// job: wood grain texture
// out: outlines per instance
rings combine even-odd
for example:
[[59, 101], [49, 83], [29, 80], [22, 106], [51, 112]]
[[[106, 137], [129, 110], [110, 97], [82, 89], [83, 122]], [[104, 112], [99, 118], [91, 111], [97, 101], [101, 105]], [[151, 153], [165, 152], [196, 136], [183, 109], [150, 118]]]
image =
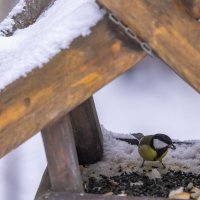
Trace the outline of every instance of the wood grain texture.
[[69, 50], [64, 50], [53, 58], [43, 68], [32, 71], [27, 77], [19, 79], [2, 91], [0, 93], [0, 157], [1, 157], [28, 139], [46, 126], [50, 122], [63, 116], [90, 97], [95, 92], [116, 77], [130, 68], [142, 59], [145, 55], [133, 41], [128, 39], [119, 31], [106, 19], [105, 19], [93, 28], [92, 34], [84, 38], [79, 38], [74, 41]]
[[128, 0], [125, 2], [122, 0], [114, 1], [116, 0], [98, 0], [99, 3], [104, 6], [109, 10], [110, 10], [119, 18], [132, 29], [136, 31], [141, 38], [145, 41], [147, 41], [150, 45], [163, 60], [179, 75], [191, 85], [200, 93], [200, 24], [186, 12], [184, 6], [180, 4], [179, 0], [167, 1], [153, 0], [155, 1], [147, 0]]
[[77, 155], [73, 133], [70, 119], [69, 115], [66, 115], [60, 119], [56, 122], [42, 130], [42, 136], [48, 163], [48, 169], [51, 186], [51, 189], [54, 191], [80, 192], [83, 192], [83, 185], [79, 167]]
[[79, 164], [83, 165], [86, 164], [90, 164], [94, 163], [98, 161], [102, 158], [103, 152], [103, 137], [100, 126], [93, 98], [91, 97], [73, 110], [69, 113], [70, 119], [72, 123], [72, 126], [75, 139], [77, 153], [78, 155]]
[[182, 3], [185, 5], [186, 9], [190, 15], [197, 19], [199, 19], [200, 17], [200, 0], [182, 0]]

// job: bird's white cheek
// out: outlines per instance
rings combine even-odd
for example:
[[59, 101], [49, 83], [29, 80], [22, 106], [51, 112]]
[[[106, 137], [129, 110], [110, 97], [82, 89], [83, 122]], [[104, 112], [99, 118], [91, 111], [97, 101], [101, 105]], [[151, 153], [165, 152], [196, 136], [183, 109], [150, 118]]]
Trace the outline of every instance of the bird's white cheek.
[[153, 142], [153, 147], [154, 145], [155, 149], [159, 149], [167, 147], [167, 144], [162, 141], [158, 139], [154, 139]]

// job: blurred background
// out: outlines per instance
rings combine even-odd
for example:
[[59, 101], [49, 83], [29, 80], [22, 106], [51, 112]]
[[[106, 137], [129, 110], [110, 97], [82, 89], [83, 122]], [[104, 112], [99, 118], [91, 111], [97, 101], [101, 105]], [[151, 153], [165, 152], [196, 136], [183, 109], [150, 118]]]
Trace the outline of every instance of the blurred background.
[[[163, 133], [167, 134], [173, 138], [183, 140], [196, 139], [200, 139], [200, 109], [200, 95], [181, 79], [163, 62], [157, 58], [151, 58], [147, 56], [143, 61], [96, 93], [94, 97], [100, 122], [105, 128], [111, 131], [121, 133], [126, 133], [141, 132], [145, 134]], [[46, 160], [40, 134], [38, 134], [22, 145], [8, 155], [0, 159], [0, 194], [2, 200], [32, 200], [39, 185], [40, 180], [46, 166]], [[18, 1], [16, 0], [0, 0], [0, 21], [4, 19], [12, 8]]]

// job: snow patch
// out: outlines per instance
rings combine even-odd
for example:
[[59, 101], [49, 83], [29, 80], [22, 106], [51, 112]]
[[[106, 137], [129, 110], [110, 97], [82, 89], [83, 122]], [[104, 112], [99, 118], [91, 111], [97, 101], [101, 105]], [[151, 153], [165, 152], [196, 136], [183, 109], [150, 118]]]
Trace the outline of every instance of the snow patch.
[[[34, 24], [24, 29], [18, 30], [15, 32], [13, 36], [8, 37], [0, 36], [0, 90], [1, 90], [20, 77], [25, 76], [36, 67], [41, 67], [51, 59], [55, 55], [63, 49], [69, 48], [72, 41], [79, 36], [86, 36], [91, 33], [90, 28], [96, 24], [104, 16], [104, 11], [100, 10], [94, 0], [75, 0], [77, 1], [69, 0], [57, 0]], [[10, 16], [17, 13], [23, 9], [23, 1], [21, 1], [10, 14]], [[12, 24], [11, 19], [7, 19], [8, 24]], [[0, 26], [5, 26], [6, 22], [4, 20], [3, 25]]]
[[23, 11], [25, 6], [26, 5], [25, 0], [20, 0], [18, 4], [14, 7], [7, 17], [0, 23], [0, 36], [4, 36], [4, 32], [5, 34], [4, 29], [7, 32], [11, 32], [14, 24], [13, 16], [14, 18], [15, 16]]
[[[176, 145], [176, 150], [169, 149], [168, 153], [164, 159], [163, 158], [163, 162], [166, 166], [165, 170], [159, 161], [146, 161], [143, 168], [140, 167], [142, 163], [142, 159], [139, 154], [137, 145], [131, 145], [126, 142], [114, 139], [117, 138], [122, 137], [122, 134], [112, 133], [114, 132], [108, 131], [102, 127], [102, 129], [104, 140], [104, 154], [102, 160], [94, 164], [92, 164], [81, 170], [82, 172], [83, 180], [87, 181], [88, 177], [94, 176], [98, 179], [102, 175], [109, 177], [120, 175], [122, 171], [125, 172], [130, 173], [132, 172], [143, 173], [147, 172], [146, 176], [151, 176], [152, 179], [159, 178], [162, 174], [167, 172], [170, 170], [178, 171], [181, 170], [185, 172], [191, 172], [199, 175], [200, 167], [200, 140], [180, 142], [180, 143]], [[130, 138], [130, 135], [123, 134], [123, 138]], [[157, 170], [151, 167], [157, 167]]]

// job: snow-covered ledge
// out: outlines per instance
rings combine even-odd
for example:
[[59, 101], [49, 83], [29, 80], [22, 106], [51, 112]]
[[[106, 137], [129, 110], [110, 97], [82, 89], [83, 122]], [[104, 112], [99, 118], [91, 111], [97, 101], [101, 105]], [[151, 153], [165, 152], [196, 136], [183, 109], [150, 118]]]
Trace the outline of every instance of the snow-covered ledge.
[[55, 0], [20, 0], [18, 3], [12, 10], [9, 14], [3, 21], [0, 26], [0, 35], [11, 36], [17, 29], [21, 29], [25, 28], [34, 23], [41, 13], [51, 5]]
[[[101, 19], [103, 14], [94, 1], [80, 1], [85, 3], [77, 7], [71, 1], [72, 7], [68, 11], [69, 15], [62, 8], [63, 13], [56, 14], [57, 8], [61, 9], [63, 5], [69, 5], [70, 1], [59, 0], [52, 6], [50, 10], [44, 13], [37, 22], [22, 30], [17, 30], [12, 37], [0, 37], [0, 41], [4, 42], [4, 45], [10, 44], [11, 45], [0, 47], [0, 53], [1, 61], [0, 66], [1, 82], [0, 87], [7, 86], [0, 94], [0, 122], [0, 142], [1, 140], [0, 157], [1, 157], [19, 145], [44, 128], [48, 123], [61, 117], [89, 98], [91, 95], [110, 81], [132, 67], [144, 57], [145, 53], [139, 50], [135, 44], [130, 42], [125, 35], [117, 31], [116, 26], [110, 26], [109, 19], [106, 17], [97, 24], [92, 30], [91, 34], [86, 37], [78, 37], [80, 35], [87, 35], [91, 31], [82, 24], [90, 24], [91, 20], [94, 24], [94, 19], [90, 20], [87, 18], [96, 16], [96, 21]], [[72, 41], [71, 36], [77, 36], [78, 38], [70, 44], [70, 48], [61, 50]], [[71, 25], [72, 30], [68, 30], [63, 24], [63, 18], [67, 17], [65, 26]], [[48, 16], [55, 16], [57, 20], [49, 20]], [[48, 56], [54, 56], [48, 61]], [[43, 62], [48, 62], [42, 67]], [[14, 82], [14, 77], [19, 79]], [[70, 41], [65, 40], [67, 36]], [[61, 21], [61, 25], [57, 24]], [[27, 36], [31, 36], [31, 42], [29, 37]]]
[[[43, 13], [37, 21], [33, 24], [24, 29], [15, 31], [13, 35], [9, 37], [6, 37], [1, 34], [0, 39], [0, 74], [1, 78], [0, 83], [0, 90], [20, 77], [24, 76], [35, 68], [37, 67], [41, 67], [53, 57], [63, 49], [69, 48], [72, 41], [79, 36], [87, 36], [90, 32], [90, 28], [96, 24], [104, 16], [104, 12], [100, 10], [94, 0], [81, 0], [75, 1], [57, 0], [47, 11]], [[0, 25], [0, 29], [11, 29], [14, 22], [12, 18], [14, 16], [21, 12], [24, 8], [24, 0], [21, 0], [11, 12], [8, 17]]]

